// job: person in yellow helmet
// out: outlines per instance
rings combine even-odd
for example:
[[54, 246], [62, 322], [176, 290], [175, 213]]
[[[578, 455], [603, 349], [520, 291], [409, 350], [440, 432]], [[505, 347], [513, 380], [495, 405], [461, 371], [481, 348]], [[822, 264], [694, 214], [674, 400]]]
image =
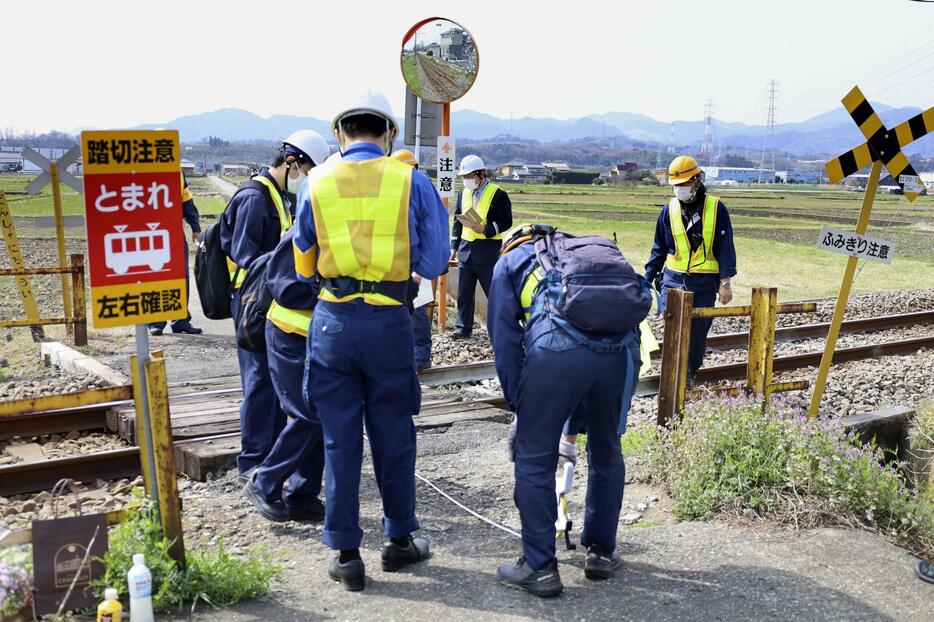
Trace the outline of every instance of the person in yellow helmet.
[[[663, 310], [668, 289], [677, 288], [693, 292], [693, 307], [713, 307], [718, 298], [721, 304], [727, 304], [732, 300], [731, 278], [736, 275], [736, 255], [729, 213], [720, 198], [707, 193], [701, 169], [694, 158], [682, 154], [672, 161], [668, 170], [668, 182], [672, 187], [674, 195], [662, 209], [657, 222], [653, 246], [645, 270], [645, 277], [660, 290]], [[688, 368], [688, 387], [692, 386], [705, 354], [707, 337], [713, 319], [693, 319], [692, 324]]]
[[[415, 359], [417, 371], [421, 371], [431, 367], [431, 319], [428, 312], [429, 307], [427, 303], [413, 309], [412, 314], [413, 332], [415, 351]], [[407, 149], [398, 149], [391, 154], [391, 158], [410, 165], [416, 170], [419, 170], [419, 165], [414, 153]], [[422, 277], [414, 272], [411, 277], [420, 286]]]

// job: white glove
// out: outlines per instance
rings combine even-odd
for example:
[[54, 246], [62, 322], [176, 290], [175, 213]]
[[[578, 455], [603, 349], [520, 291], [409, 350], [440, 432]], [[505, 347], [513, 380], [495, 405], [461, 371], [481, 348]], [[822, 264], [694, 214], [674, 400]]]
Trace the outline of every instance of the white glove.
[[576, 466], [577, 458], [576, 445], [572, 443], [562, 440], [559, 443], [559, 457], [563, 457]]
[[514, 417], [510, 425], [507, 437], [507, 449], [510, 462], [515, 462], [515, 451], [517, 431], [517, 417]]

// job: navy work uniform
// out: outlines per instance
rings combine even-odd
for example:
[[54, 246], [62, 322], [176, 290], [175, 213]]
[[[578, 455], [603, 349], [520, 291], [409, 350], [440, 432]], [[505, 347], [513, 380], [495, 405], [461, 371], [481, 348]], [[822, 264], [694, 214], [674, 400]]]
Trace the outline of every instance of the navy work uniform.
[[324, 466], [323, 440], [320, 421], [314, 408], [308, 404], [305, 397], [304, 379], [307, 335], [318, 294], [318, 286], [297, 278], [293, 250], [293, 231], [288, 231], [274, 251], [267, 265], [267, 284], [273, 299], [267, 318], [265, 331], [269, 369], [272, 383], [282, 409], [289, 418], [288, 423], [255, 473], [254, 484], [267, 503], [274, 503], [282, 499], [283, 485], [288, 478], [289, 487], [284, 499], [285, 505], [291, 512], [293, 508], [307, 509], [316, 507], [322, 513], [323, 507], [318, 497], [321, 491]]
[[[241, 285], [246, 269], [258, 257], [275, 249], [282, 235], [291, 225], [291, 216], [283, 193], [266, 168], [254, 179], [264, 185], [266, 192], [251, 188], [242, 188], [232, 198], [220, 219], [220, 244], [228, 259], [228, 266], [235, 290]], [[286, 417], [279, 405], [270, 375], [266, 353], [258, 353], [237, 347], [243, 395], [240, 411], [242, 449], [237, 458], [238, 472], [243, 474], [259, 464], [269, 452], [276, 438], [286, 423]], [[236, 322], [240, 302], [238, 292], [234, 292], [231, 302], [231, 313]]]
[[426, 278], [437, 278], [447, 265], [447, 213], [429, 179], [408, 165], [386, 157], [375, 143], [358, 143], [343, 151], [342, 159], [312, 169], [297, 198], [295, 257], [297, 273], [304, 279], [321, 278], [321, 290], [309, 333], [306, 378], [308, 394], [321, 419], [325, 443], [326, 469], [326, 508], [323, 542], [334, 550], [358, 549], [363, 535], [359, 525], [359, 487], [363, 449], [363, 426], [365, 422], [384, 511], [383, 528], [389, 538], [404, 538], [420, 527], [415, 516], [415, 483], [416, 433], [412, 418], [420, 408], [420, 392], [413, 355], [413, 335], [410, 314], [405, 304], [412, 271]]
[[[494, 351], [497, 372], [507, 403], [517, 416], [515, 455], [515, 501], [520, 513], [523, 557], [529, 568], [538, 574], [555, 569], [557, 506], [555, 500], [555, 472], [558, 464], [560, 435], [570, 415], [588, 431], [588, 479], [582, 544], [588, 548], [596, 546], [608, 554], [616, 551], [616, 532], [624, 492], [625, 466], [620, 449], [620, 431], [625, 429], [628, 404], [624, 404], [625, 386], [637, 382], [639, 363], [639, 342], [635, 332], [618, 342], [625, 347], [606, 352], [572, 337], [537, 305], [533, 306], [533, 292], [542, 274], [531, 243], [524, 242], [503, 255], [496, 264], [490, 293], [488, 326]], [[581, 333], [586, 341], [606, 339], [607, 335]]]
[[[702, 184], [691, 203], [683, 204], [675, 197], [662, 209], [657, 222], [654, 242], [649, 259], [645, 267], [645, 278], [652, 283], [662, 270], [661, 303], [663, 313], [668, 289], [683, 289], [693, 293], [693, 307], [714, 307], [721, 281], [736, 275], [736, 255], [730, 218], [727, 209], [719, 198], [708, 194]], [[692, 320], [688, 372], [693, 375], [702, 365], [706, 350], [707, 336], [712, 324], [712, 318], [697, 318]], [[693, 223], [693, 228], [700, 226], [702, 231], [691, 235], [687, 230]], [[699, 210], [700, 219], [694, 218]]]
[[[184, 173], [181, 173], [182, 183], [182, 217], [189, 226], [194, 234], [201, 233], [200, 215], [194, 200]], [[201, 334], [202, 330], [191, 325], [191, 315], [188, 309], [188, 303], [190, 296], [189, 261], [189, 250], [187, 237], [184, 241], [186, 291], [186, 307], [187, 315], [184, 320], [173, 320], [171, 324], [173, 333]], [[166, 326], [166, 321], [149, 323], [152, 334], [160, 335]]]
[[431, 365], [431, 350], [432, 346], [431, 333], [431, 318], [429, 314], [430, 303], [414, 308], [412, 315], [415, 359], [417, 370], [428, 369]]
[[455, 217], [452, 228], [451, 250], [457, 252], [458, 268], [457, 316], [455, 327], [465, 335], [472, 334], [474, 322], [476, 284], [479, 282], [484, 293], [488, 296], [494, 267], [499, 255], [503, 233], [512, 227], [512, 212], [510, 199], [503, 189], [488, 180], [484, 180], [483, 184], [472, 192], [464, 188], [458, 196], [454, 215], [465, 213], [472, 207], [483, 220], [484, 232], [479, 234], [464, 226]]

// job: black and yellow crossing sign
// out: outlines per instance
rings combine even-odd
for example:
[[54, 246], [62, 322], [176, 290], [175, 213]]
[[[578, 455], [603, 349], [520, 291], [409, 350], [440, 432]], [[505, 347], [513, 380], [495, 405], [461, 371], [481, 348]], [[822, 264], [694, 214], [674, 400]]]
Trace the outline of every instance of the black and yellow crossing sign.
[[858, 87], [854, 87], [841, 101], [868, 141], [824, 164], [831, 183], [836, 183], [876, 161], [881, 161], [909, 200], [913, 201], [919, 193], [917, 174], [902, 149], [914, 141], [934, 130], [934, 106], [891, 129], [886, 128], [879, 117]]

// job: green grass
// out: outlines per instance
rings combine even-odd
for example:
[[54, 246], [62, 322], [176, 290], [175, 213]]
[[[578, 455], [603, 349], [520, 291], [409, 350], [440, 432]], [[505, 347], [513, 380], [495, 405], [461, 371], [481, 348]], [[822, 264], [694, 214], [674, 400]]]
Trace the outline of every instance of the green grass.
[[[640, 422], [632, 427], [628, 428], [626, 432], [621, 438], [621, 452], [625, 457], [642, 455], [646, 450], [648, 444], [655, 433], [652, 425]], [[576, 442], [576, 447], [579, 454], [586, 453], [586, 448], [587, 434], [578, 434]]]
[[404, 61], [402, 65], [404, 80], [412, 91], [418, 93], [421, 89], [421, 82], [419, 72], [417, 67], [415, 54], [410, 54]]
[[[776, 286], [781, 300], [831, 296], [837, 294], [846, 262], [846, 258], [813, 248], [820, 229], [824, 223], [845, 229], [854, 229], [863, 194], [842, 192], [822, 192], [788, 193], [780, 189], [759, 193], [744, 193], [735, 189], [719, 188], [710, 190], [719, 194], [731, 211], [738, 257], [738, 275], [734, 280], [734, 299], [736, 303], [748, 302], [751, 287]], [[658, 212], [671, 194], [667, 187], [639, 186], [588, 186], [510, 185], [505, 187], [512, 198], [515, 222], [533, 221], [550, 223], [574, 233], [598, 233], [612, 238], [614, 233], [625, 255], [637, 266], [643, 266], [651, 248]], [[853, 293], [929, 286], [934, 280], [934, 197], [920, 197], [911, 205], [901, 196], [879, 195], [874, 206], [869, 234], [895, 241], [897, 247], [894, 262], [889, 266], [868, 261], [854, 284]], [[886, 225], [894, 218], [894, 224], [886, 230]]]
[[[853, 230], [864, 194], [802, 186], [787, 188], [774, 186], [762, 188], [764, 192], [748, 192], [741, 188], [712, 188], [724, 201], [731, 213], [738, 256], [738, 275], [734, 280], [735, 303], [747, 303], [752, 286], [778, 286], [780, 300], [833, 296], [838, 292], [846, 261], [845, 257], [813, 248], [822, 224]], [[550, 223], [574, 233], [595, 233], [611, 237], [615, 234], [626, 257], [641, 269], [650, 253], [658, 212], [670, 197], [670, 188], [644, 185], [597, 186], [585, 185], [527, 185], [504, 185], [512, 200], [515, 222], [532, 221]], [[854, 283], [853, 293], [930, 286], [934, 281], [934, 197], [919, 197], [913, 204], [897, 195], [877, 195], [868, 233], [896, 242], [895, 260], [888, 266], [868, 261]], [[12, 211], [15, 216], [52, 215], [51, 195], [48, 191], [35, 197], [19, 194], [7, 195]], [[220, 214], [226, 205], [208, 178], [193, 178], [190, 183], [200, 212], [205, 215]], [[65, 186], [62, 191], [64, 214], [84, 214], [82, 198]], [[21, 192], [33, 175], [0, 174], [0, 188]], [[241, 178], [224, 178], [236, 184]]]

